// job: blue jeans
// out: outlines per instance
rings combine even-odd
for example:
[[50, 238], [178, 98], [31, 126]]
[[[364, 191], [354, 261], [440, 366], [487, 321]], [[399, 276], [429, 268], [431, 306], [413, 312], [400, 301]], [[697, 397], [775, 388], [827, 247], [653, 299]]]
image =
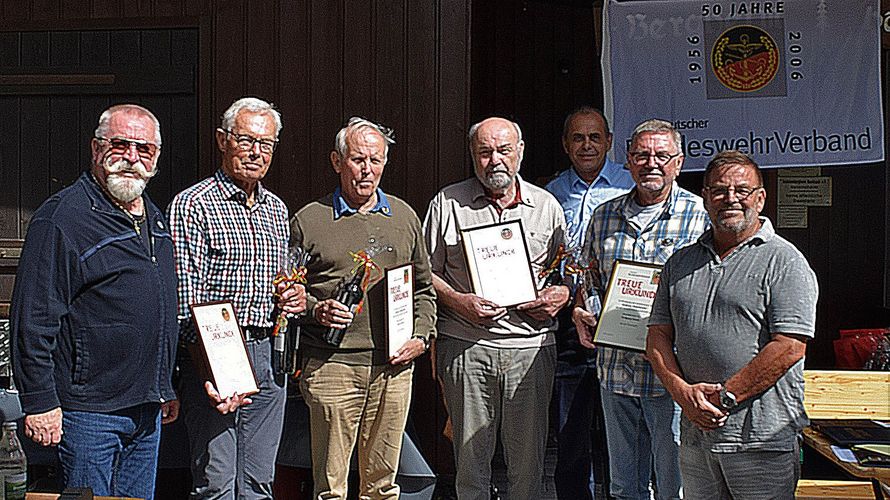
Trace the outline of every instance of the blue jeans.
[[635, 397], [614, 393], [601, 387], [601, 392], [610, 462], [610, 493], [616, 499], [649, 500], [649, 484], [654, 462], [656, 500], [680, 499], [681, 480], [679, 466], [679, 422], [680, 410], [668, 394], [658, 397]]
[[[593, 362], [580, 364], [563, 361], [557, 361], [553, 398], [554, 421], [557, 426], [557, 461], [554, 475], [557, 497], [562, 500], [590, 500], [596, 497], [595, 490], [595, 477], [605, 469], [600, 467], [605, 459], [605, 437], [598, 435], [595, 423], [597, 414], [601, 411], [596, 367]], [[597, 458], [599, 462], [595, 471], [594, 462]], [[600, 484], [605, 479], [600, 477]]]
[[260, 392], [251, 396], [252, 403], [226, 415], [220, 414], [211, 402], [203, 386], [204, 382], [187, 353], [180, 357], [182, 414], [189, 436], [193, 484], [190, 497], [194, 499], [271, 499], [276, 457], [283, 424], [286, 395], [284, 378], [273, 376], [271, 364], [271, 344], [268, 338], [260, 341], [248, 341], [246, 345], [249, 358], [252, 364]]
[[148, 403], [109, 413], [63, 410], [63, 437], [58, 448], [64, 487], [91, 487], [95, 495], [103, 496], [153, 498], [155, 484], [160, 436], [160, 404]]

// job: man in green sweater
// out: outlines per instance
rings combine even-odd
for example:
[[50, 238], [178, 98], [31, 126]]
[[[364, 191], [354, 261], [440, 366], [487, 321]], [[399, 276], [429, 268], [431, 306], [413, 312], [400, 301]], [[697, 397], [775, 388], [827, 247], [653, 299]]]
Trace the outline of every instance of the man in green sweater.
[[[395, 480], [411, 396], [413, 359], [427, 351], [435, 326], [436, 308], [426, 247], [417, 215], [404, 201], [385, 193], [378, 186], [386, 164], [389, 144], [394, 142], [388, 130], [363, 118], [354, 117], [338, 132], [330, 160], [340, 182], [334, 192], [301, 208], [291, 220], [291, 247], [300, 247], [309, 253], [307, 296], [308, 316], [301, 345], [302, 359], [301, 391], [310, 411], [314, 492], [314, 498], [346, 498], [350, 456], [357, 442], [360, 477], [359, 497], [375, 499], [398, 499], [400, 490]], [[413, 269], [413, 311], [413, 332], [407, 341], [390, 347], [387, 329], [387, 287], [383, 270], [409, 264]], [[355, 312], [334, 298], [339, 284], [348, 279], [364, 266], [364, 300]], [[346, 329], [338, 346], [325, 341], [325, 335], [331, 328]]]

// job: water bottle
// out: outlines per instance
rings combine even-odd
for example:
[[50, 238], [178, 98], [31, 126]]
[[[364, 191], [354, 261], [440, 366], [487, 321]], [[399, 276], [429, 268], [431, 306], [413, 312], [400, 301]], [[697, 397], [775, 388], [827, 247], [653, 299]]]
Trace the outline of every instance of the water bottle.
[[27, 486], [27, 459], [16, 433], [17, 426], [15, 422], [4, 422], [2, 440], [0, 440], [0, 476], [2, 476], [3, 490], [3, 500], [24, 500]]

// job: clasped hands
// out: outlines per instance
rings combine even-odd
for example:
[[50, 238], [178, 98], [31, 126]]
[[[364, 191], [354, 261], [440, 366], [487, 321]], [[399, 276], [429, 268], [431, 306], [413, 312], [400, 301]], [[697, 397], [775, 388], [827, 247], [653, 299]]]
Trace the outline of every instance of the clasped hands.
[[[517, 305], [516, 309], [524, 312], [535, 320], [543, 321], [553, 318], [569, 300], [570, 294], [568, 287], [563, 285], [557, 285], [544, 288], [539, 293], [537, 299]], [[506, 308], [472, 293], [460, 294], [459, 300], [455, 304], [454, 310], [461, 316], [471, 322], [481, 324], [490, 321], [499, 319], [507, 313]]]

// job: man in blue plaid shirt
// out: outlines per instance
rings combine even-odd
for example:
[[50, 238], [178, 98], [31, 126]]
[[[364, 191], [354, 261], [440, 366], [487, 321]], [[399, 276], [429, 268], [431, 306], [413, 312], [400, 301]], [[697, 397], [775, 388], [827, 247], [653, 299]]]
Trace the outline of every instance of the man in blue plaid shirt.
[[[286, 289], [284, 284], [275, 289], [272, 283], [278, 272], [285, 268], [289, 233], [286, 205], [260, 183], [270, 167], [281, 127], [280, 114], [267, 102], [254, 98], [242, 98], [233, 103], [223, 115], [215, 138], [222, 157], [221, 168], [212, 176], [179, 193], [169, 205], [170, 230], [175, 244], [179, 300], [180, 341], [189, 349], [180, 349], [182, 412], [190, 440], [193, 485], [190, 498], [212, 498], [271, 499], [275, 460], [283, 424], [285, 400], [285, 379], [272, 375], [270, 332], [277, 309], [296, 314], [305, 309], [306, 297], [302, 284]], [[247, 349], [260, 392], [249, 397], [242, 394], [220, 394], [195, 366], [196, 340], [189, 305], [220, 300], [231, 300], [246, 338]]]
[[[576, 304], [572, 314], [581, 345], [593, 349], [592, 336], [599, 312], [599, 299], [603, 298], [614, 262], [619, 259], [643, 263], [663, 264], [674, 251], [696, 241], [708, 226], [708, 217], [701, 198], [679, 187], [675, 182], [684, 161], [679, 133], [667, 121], [647, 119], [634, 130], [627, 156], [627, 164], [636, 185], [630, 193], [606, 202], [595, 209], [584, 242], [583, 256], [596, 264], [591, 282], [593, 300]], [[643, 353], [602, 345], [598, 347], [597, 363], [610, 463], [610, 494], [617, 499], [650, 499], [649, 485], [654, 463], [656, 499], [680, 499], [679, 444], [679, 410], [654, 373]]]

